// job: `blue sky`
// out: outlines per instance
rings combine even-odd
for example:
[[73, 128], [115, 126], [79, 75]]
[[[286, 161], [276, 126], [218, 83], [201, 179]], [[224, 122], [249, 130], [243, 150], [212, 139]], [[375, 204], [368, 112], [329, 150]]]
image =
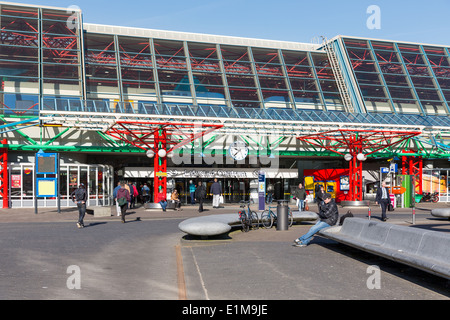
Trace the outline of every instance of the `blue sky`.
[[[315, 37], [325, 36], [331, 38], [337, 35], [359, 36], [364, 37], [435, 44], [450, 45], [450, 0], [444, 0], [340, 0], [271, 0], [178, 0], [162, 1], [142, 0], [120, 1], [94, 0], [22, 0], [16, 2], [62, 7], [76, 5], [83, 9], [84, 22], [177, 31], [289, 41], [310, 43]], [[381, 29], [370, 30], [365, 24], [371, 15], [366, 12], [369, 5], [377, 5], [381, 11]]]

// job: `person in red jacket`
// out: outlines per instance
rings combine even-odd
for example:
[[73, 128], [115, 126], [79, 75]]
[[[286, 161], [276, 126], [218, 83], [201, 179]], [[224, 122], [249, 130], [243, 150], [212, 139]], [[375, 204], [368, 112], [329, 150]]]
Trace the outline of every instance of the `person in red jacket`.
[[121, 182], [120, 184], [121, 188], [117, 191], [117, 196], [115, 200], [117, 201], [121, 209], [121, 217], [122, 223], [125, 223], [125, 217], [128, 206], [128, 204], [131, 200], [130, 193], [125, 187], [125, 183]]

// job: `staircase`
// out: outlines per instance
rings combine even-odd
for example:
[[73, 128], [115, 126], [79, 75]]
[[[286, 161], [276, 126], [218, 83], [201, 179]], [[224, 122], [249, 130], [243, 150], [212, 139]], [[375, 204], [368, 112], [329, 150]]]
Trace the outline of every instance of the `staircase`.
[[342, 71], [333, 46], [332, 42], [329, 42], [325, 37], [321, 37], [323, 38], [323, 47], [327, 53], [331, 68], [332, 68], [336, 81], [341, 97], [345, 110], [345, 112], [353, 113], [355, 112], [353, 106], [348, 90], [347, 86], [343, 77]]

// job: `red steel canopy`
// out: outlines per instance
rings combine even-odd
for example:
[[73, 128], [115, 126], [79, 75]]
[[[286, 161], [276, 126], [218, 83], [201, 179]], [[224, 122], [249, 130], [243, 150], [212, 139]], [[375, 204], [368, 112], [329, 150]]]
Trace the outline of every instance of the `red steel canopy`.
[[351, 155], [351, 160], [349, 156], [346, 160], [350, 162], [349, 181], [350, 185], [349, 198], [350, 201], [362, 201], [362, 163], [366, 160], [367, 156], [387, 148], [392, 147], [408, 139], [412, 138], [421, 134], [421, 132], [415, 131], [396, 131], [340, 129], [336, 130], [328, 131], [297, 137], [297, 139], [310, 144], [344, 156]]
[[[181, 122], [177, 123], [159, 122], [133, 121], [118, 121], [106, 131], [106, 134], [115, 138], [126, 142], [136, 147], [146, 151], [152, 150], [154, 154], [154, 197], [155, 203], [159, 202], [160, 196], [165, 198], [167, 191], [167, 155], [175, 150], [180, 148], [210, 133], [223, 127], [223, 125], [215, 124], [191, 123], [185, 123]], [[160, 155], [161, 150], [165, 151]]]

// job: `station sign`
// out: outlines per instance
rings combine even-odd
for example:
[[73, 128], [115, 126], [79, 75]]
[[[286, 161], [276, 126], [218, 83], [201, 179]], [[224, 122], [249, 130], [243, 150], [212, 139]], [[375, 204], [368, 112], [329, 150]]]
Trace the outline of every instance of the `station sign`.
[[389, 173], [390, 172], [390, 168], [386, 167], [381, 167], [380, 170], [381, 168], [381, 173]]
[[397, 173], [398, 171], [398, 164], [394, 163], [393, 162], [390, 166], [389, 171], [391, 173]]
[[261, 171], [258, 174], [258, 192], [259, 206], [259, 210], [265, 210], [265, 205], [266, 185], [266, 176], [265, 172]]
[[38, 175], [49, 174], [57, 174], [58, 172], [58, 165], [57, 161], [58, 157], [58, 154], [54, 153], [43, 153], [39, 152], [37, 153], [36, 154], [36, 174]]

